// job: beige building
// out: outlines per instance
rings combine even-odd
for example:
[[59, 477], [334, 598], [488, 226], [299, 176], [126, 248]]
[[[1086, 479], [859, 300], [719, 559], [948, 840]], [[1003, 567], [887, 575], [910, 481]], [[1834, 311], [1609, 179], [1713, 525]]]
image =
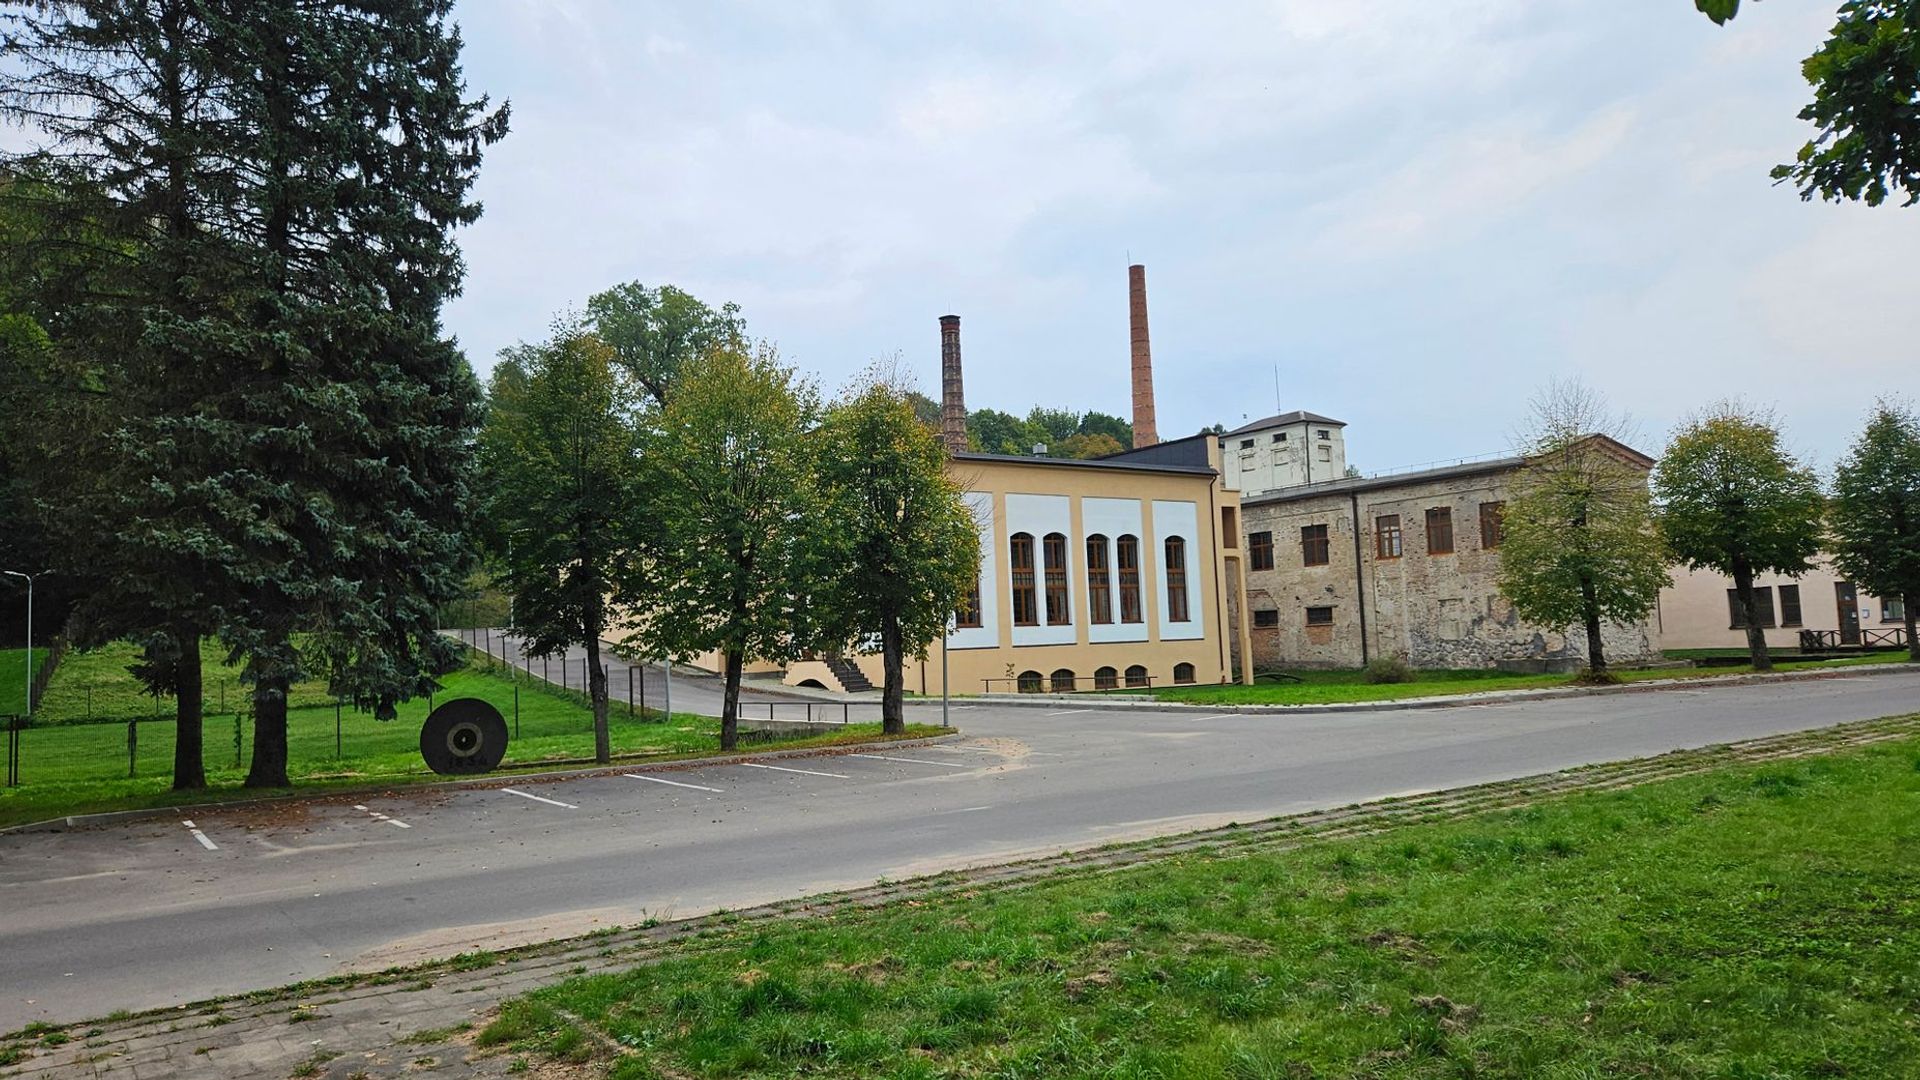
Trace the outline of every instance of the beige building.
[[[1246, 591], [1252, 611], [1252, 654], [1257, 668], [1355, 667], [1376, 657], [1399, 656], [1417, 668], [1537, 667], [1570, 669], [1586, 656], [1584, 631], [1577, 627], [1564, 632], [1524, 622], [1501, 594], [1497, 585], [1502, 514], [1513, 479], [1526, 459], [1509, 456], [1401, 474], [1334, 479], [1244, 498], [1243, 523], [1249, 571]], [[1605, 626], [1603, 643], [1612, 661], [1629, 662], [1656, 656], [1661, 642], [1656, 626], [1649, 623]], [[1644, 471], [1653, 460], [1609, 439], [1613, 451]]]
[[[1905, 645], [1904, 609], [1901, 599], [1869, 596], [1839, 574], [1823, 556], [1808, 573], [1796, 579], [1782, 575], [1757, 575], [1755, 583], [1756, 601], [1765, 637], [1770, 648], [1900, 647]], [[1738, 617], [1731, 578], [1713, 572], [1674, 567], [1672, 585], [1660, 594], [1658, 614], [1662, 642], [1668, 649], [1747, 648], [1745, 624]]]

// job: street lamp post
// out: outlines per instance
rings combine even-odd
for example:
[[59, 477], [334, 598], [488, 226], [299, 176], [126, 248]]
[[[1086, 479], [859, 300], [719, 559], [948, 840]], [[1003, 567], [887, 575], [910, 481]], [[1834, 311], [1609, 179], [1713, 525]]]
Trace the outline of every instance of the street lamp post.
[[18, 571], [8, 570], [0, 570], [0, 574], [24, 579], [27, 583], [26, 638], [26, 680], [25, 684], [27, 721], [31, 723], [33, 712], [33, 679], [34, 673], [32, 636], [33, 622], [33, 609], [34, 575]]

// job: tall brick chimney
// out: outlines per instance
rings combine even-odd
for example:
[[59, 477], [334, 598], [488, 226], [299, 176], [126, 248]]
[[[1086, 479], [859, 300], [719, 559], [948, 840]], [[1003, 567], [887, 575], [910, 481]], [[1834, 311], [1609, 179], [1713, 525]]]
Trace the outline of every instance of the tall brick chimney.
[[1132, 404], [1133, 408], [1133, 444], [1136, 449], [1154, 445], [1159, 442], [1156, 426], [1148, 325], [1144, 265], [1136, 264], [1129, 266]]
[[963, 452], [969, 449], [964, 401], [959, 330], [960, 318], [956, 315], [940, 316], [942, 381], [942, 440], [948, 452]]

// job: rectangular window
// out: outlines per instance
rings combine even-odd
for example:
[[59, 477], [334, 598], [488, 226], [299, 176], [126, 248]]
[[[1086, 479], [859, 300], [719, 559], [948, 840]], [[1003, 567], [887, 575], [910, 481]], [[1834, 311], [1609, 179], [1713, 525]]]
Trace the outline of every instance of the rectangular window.
[[1381, 559], [1397, 559], [1403, 555], [1403, 541], [1400, 516], [1396, 515], [1386, 515], [1376, 518], [1376, 539], [1377, 557]]
[[1903, 623], [1905, 619], [1904, 601], [1899, 598], [1882, 598], [1881, 603], [1881, 618], [1882, 622]]
[[956, 628], [978, 628], [982, 626], [981, 593], [977, 577], [964, 594], [956, 611], [955, 622]]
[[1250, 568], [1255, 571], [1274, 570], [1274, 555], [1273, 534], [1269, 531], [1250, 533], [1249, 541]]
[[1305, 620], [1307, 626], [1321, 626], [1332, 625], [1334, 620], [1333, 615], [1334, 609], [1330, 606], [1318, 606], [1305, 608]]
[[1274, 434], [1271, 441], [1274, 443], [1285, 443], [1287, 440], [1287, 434], [1284, 432]]
[[1253, 611], [1253, 627], [1258, 628], [1277, 628], [1279, 624], [1279, 611], [1272, 609]]
[[1802, 625], [1802, 615], [1798, 585], [1782, 585], [1778, 587], [1780, 624], [1783, 627], [1798, 627]]
[[1303, 526], [1301, 531], [1303, 566], [1323, 566], [1329, 564], [1330, 548], [1328, 526], [1324, 524]]
[[1484, 550], [1494, 550], [1500, 548], [1504, 535], [1504, 502], [1481, 502], [1479, 510], [1481, 545]]
[[1168, 605], [1167, 618], [1169, 622], [1182, 623], [1190, 621], [1187, 584], [1187, 569], [1185, 565], [1185, 543], [1182, 537], [1174, 536], [1166, 539], [1164, 544], [1166, 581]]
[[1454, 551], [1454, 540], [1451, 507], [1438, 507], [1426, 510], [1427, 550], [1429, 554], [1446, 554]]
[[1330, 440], [1331, 436], [1329, 429], [1317, 429], [1317, 435], [1318, 439], [1324, 441]]
[[1112, 605], [1108, 537], [1097, 534], [1087, 538], [1088, 591], [1091, 622], [1095, 624], [1110, 624], [1112, 620]]
[[1071, 622], [1067, 577], [1067, 542], [1064, 534], [1050, 533], [1044, 538], [1043, 549], [1045, 580], [1045, 599], [1048, 625], [1065, 625]]
[[1119, 580], [1121, 622], [1130, 624], [1141, 623], [1143, 619], [1141, 600], [1141, 579], [1139, 565], [1139, 538], [1129, 535], [1124, 535], [1118, 538], [1116, 549]]
[[1034, 539], [1029, 533], [1019, 533], [1010, 538], [1010, 561], [1012, 581], [1013, 621], [1016, 626], [1033, 626], [1038, 624], [1038, 609], [1036, 592]]
[[1256, 442], [1252, 439], [1243, 439], [1240, 444], [1241, 449], [1246, 450], [1250, 450], [1254, 448]]
[[[1772, 587], [1756, 587], [1752, 590], [1758, 625], [1763, 628], [1771, 628], [1775, 626], [1773, 595]], [[1747, 625], [1741, 614], [1737, 589], [1729, 588], [1727, 592], [1730, 624], [1731, 629], [1746, 629]]]

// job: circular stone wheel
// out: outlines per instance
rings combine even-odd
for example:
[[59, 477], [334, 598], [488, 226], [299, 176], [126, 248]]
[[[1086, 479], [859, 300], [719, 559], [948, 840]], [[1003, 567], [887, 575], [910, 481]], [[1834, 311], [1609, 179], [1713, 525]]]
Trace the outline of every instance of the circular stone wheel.
[[508, 729], [502, 714], [488, 702], [475, 698], [459, 698], [440, 704], [427, 719], [420, 734], [420, 752], [428, 767], [436, 773], [446, 775], [485, 773], [497, 767], [504, 756], [508, 742]]

